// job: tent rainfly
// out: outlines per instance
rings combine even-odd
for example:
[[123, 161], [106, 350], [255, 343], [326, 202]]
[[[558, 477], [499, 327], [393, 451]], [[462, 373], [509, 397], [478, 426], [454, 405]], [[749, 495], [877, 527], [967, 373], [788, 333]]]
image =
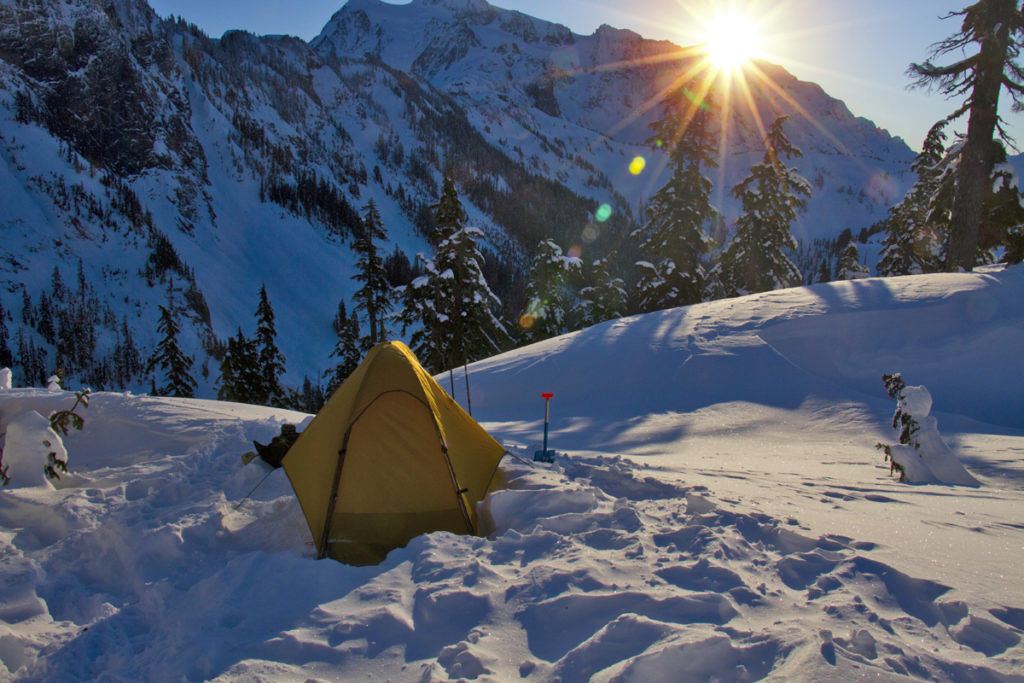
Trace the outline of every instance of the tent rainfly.
[[386, 342], [374, 346], [350, 377], [335, 391], [288, 452], [282, 463], [305, 515], [320, 557], [329, 557], [351, 564], [378, 564], [392, 548], [403, 546], [419, 534], [441, 530], [464, 534], [479, 534], [476, 506], [488, 490], [505, 449], [468, 415], [421, 366], [408, 347], [400, 342]]

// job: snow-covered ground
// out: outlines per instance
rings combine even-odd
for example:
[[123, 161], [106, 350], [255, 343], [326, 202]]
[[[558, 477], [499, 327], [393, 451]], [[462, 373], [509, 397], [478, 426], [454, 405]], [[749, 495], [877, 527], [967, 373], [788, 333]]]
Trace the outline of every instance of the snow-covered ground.
[[[1024, 267], [982, 273], [859, 280], [728, 300], [615, 321], [472, 365], [474, 415], [517, 456], [503, 461], [506, 484], [482, 504], [494, 530], [484, 539], [440, 533], [419, 537], [378, 566], [356, 568], [314, 559], [312, 540], [283, 471], [275, 471], [247, 502], [234, 507], [267, 472], [257, 462], [243, 467], [239, 455], [304, 416], [265, 408], [107, 393], [92, 396], [83, 430], [66, 438], [70, 469], [56, 488], [22, 485], [0, 492], [0, 661], [0, 678], [36, 680], [535, 680], [698, 681], [903, 679], [962, 681], [1024, 681], [1024, 388]], [[892, 479], [875, 442], [897, 442], [889, 427], [894, 407], [880, 376], [893, 371], [930, 391], [939, 433], [981, 486], [907, 485]], [[0, 389], [0, 426], [30, 408], [44, 414], [74, 402], [72, 393]], [[529, 462], [542, 430], [543, 391], [551, 391], [551, 444], [559, 453], [553, 466]]]

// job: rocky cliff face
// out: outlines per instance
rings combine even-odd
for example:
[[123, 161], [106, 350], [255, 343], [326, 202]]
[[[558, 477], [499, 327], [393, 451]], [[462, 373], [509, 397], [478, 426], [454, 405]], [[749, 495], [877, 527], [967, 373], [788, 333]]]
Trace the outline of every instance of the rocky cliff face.
[[[113, 386], [111, 367], [129, 329], [143, 355], [153, 346], [157, 305], [175, 305], [192, 322], [185, 343], [195, 358], [202, 392], [209, 395], [216, 380], [220, 339], [250, 328], [260, 285], [265, 284], [277, 313], [292, 384], [323, 371], [334, 338], [331, 323], [339, 301], [353, 292], [351, 242], [363, 205], [372, 198], [381, 212], [393, 244], [410, 259], [427, 248], [424, 237], [443, 168], [455, 176], [472, 221], [488, 234], [492, 287], [513, 297], [527, 254], [546, 236], [595, 258], [623, 242], [645, 199], [660, 186], [661, 154], [645, 145], [649, 123], [663, 114], [657, 97], [689, 63], [676, 46], [605, 26], [588, 36], [477, 0], [417, 0], [407, 5], [349, 0], [313, 42], [232, 32], [213, 40], [185, 22], [159, 19], [142, 0], [0, 1], [0, 190], [7, 199], [0, 215], [0, 293], [12, 346], [34, 346], [50, 371], [60, 363], [97, 386]], [[796, 232], [806, 242], [873, 223], [900, 193], [911, 150], [821, 91], [770, 65], [760, 65], [773, 84], [754, 87], [759, 117], [791, 114], [790, 138], [806, 152], [800, 170], [815, 183], [816, 195]], [[92, 361], [73, 357], [38, 328], [42, 298], [52, 310], [71, 311], [73, 296], [54, 297], [55, 269], [89, 299]], [[761, 154], [755, 114], [741, 109], [729, 120], [719, 187], [723, 196]], [[600, 203], [613, 207], [612, 219], [597, 226], [592, 216]], [[628, 167], [636, 155], [648, 158], [647, 172], [635, 176]], [[146, 374], [139, 372], [125, 384], [148, 389]]]

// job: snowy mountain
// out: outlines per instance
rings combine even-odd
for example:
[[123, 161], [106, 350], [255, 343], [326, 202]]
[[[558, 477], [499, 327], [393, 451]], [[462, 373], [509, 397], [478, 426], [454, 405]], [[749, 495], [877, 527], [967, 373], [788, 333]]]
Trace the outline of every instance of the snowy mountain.
[[[1004, 270], [836, 282], [702, 304], [613, 321], [471, 365], [474, 414], [512, 452], [502, 462], [505, 483], [481, 503], [494, 528], [486, 537], [425, 534], [370, 568], [317, 560], [305, 519], [283, 471], [242, 464], [237, 456], [307, 415], [230, 403], [98, 392], [83, 412], [85, 427], [66, 438], [70, 471], [52, 486], [39, 485], [41, 470], [12, 468], [12, 487], [0, 493], [0, 678], [29, 681], [113, 680], [674, 681], [1021, 681], [1024, 668], [1024, 584], [1017, 569], [1024, 554], [1024, 419], [1019, 379], [1024, 368], [1024, 265]], [[899, 483], [874, 445], [896, 439], [881, 374], [895, 371], [931, 392], [939, 433], [981, 486]], [[0, 432], [21, 415], [70, 407], [69, 392], [0, 388]], [[533, 463], [545, 413], [541, 392], [552, 392], [550, 444], [558, 453], [553, 465]], [[253, 497], [237, 505], [265, 477]]]
[[[159, 305], [172, 307], [188, 318], [182, 343], [194, 359], [200, 395], [212, 395], [224, 340], [240, 329], [251, 335], [259, 287], [264, 283], [277, 317], [290, 385], [319, 376], [329, 367], [336, 307], [354, 291], [351, 243], [363, 205], [372, 198], [381, 212], [393, 249], [411, 260], [428, 249], [424, 238], [444, 167], [453, 172], [472, 221], [488, 235], [489, 280], [500, 297], [521, 291], [525, 260], [541, 238], [550, 237], [588, 259], [620, 245], [639, 216], [641, 204], [660, 185], [663, 156], [645, 145], [649, 122], [662, 115], [656, 97], [687, 62], [675, 46], [604, 26], [590, 37], [476, 0], [420, 1], [401, 6], [362, 0], [346, 3], [314, 41], [231, 32], [215, 40], [181, 20], [160, 20], [143, 0], [79, 0], [26, 3], [0, 0], [0, 185], [5, 200], [0, 215], [0, 291], [10, 347], [35, 383], [57, 366], [95, 386], [150, 387], [139, 365], [154, 348]], [[795, 232], [805, 242], [868, 226], [903, 192], [912, 153], [902, 142], [851, 114], [843, 104], [770, 64], [759, 65], [774, 85], [753, 85], [760, 118], [791, 114], [790, 138], [806, 153], [799, 166], [816, 190]], [[761, 154], [755, 118], [740, 106], [730, 119], [718, 190], [727, 218], [735, 215], [725, 192]], [[629, 173], [630, 161], [639, 155], [648, 159], [644, 173]], [[610, 221], [594, 221], [594, 211], [604, 203], [613, 209]]]

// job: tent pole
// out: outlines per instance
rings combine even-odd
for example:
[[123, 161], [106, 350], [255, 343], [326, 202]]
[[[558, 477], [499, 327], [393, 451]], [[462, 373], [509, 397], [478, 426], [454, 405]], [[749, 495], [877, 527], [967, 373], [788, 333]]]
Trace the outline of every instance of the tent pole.
[[334, 472], [333, 483], [326, 516], [317, 559], [324, 559], [327, 555], [327, 549], [331, 522], [336, 504], [338, 492], [337, 492], [346, 452], [348, 438], [351, 431], [351, 425], [345, 434], [343, 447], [338, 452], [338, 459], [335, 474]]
[[242, 504], [258, 489], [275, 470], [276, 468], [270, 470], [244, 498], [235, 505], [233, 506], [233, 510], [237, 511]]

